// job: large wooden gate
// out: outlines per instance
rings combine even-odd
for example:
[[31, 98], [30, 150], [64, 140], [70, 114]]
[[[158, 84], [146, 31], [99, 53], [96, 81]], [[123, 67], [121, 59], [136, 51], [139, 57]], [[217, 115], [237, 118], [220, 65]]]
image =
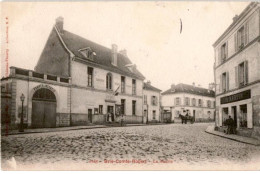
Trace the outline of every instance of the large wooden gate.
[[56, 125], [56, 98], [53, 92], [50, 90], [46, 88], [41, 88], [34, 93], [32, 100], [32, 127], [37, 128], [42, 128], [55, 127]]
[[160, 120], [164, 123], [171, 123], [172, 117], [172, 116], [171, 112], [163, 112], [162, 115], [162, 120]]

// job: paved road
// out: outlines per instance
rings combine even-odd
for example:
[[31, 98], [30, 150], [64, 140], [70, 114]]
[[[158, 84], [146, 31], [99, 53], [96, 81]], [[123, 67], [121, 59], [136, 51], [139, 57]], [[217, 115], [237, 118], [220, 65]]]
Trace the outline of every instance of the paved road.
[[142, 126], [92, 129], [61, 132], [55, 132], [34, 134], [16, 135], [6, 137], [2, 137], [2, 169], [9, 169], [10, 158], [14, 157], [18, 166], [42, 166], [55, 163], [60, 164], [65, 161], [69, 161], [70, 164], [95, 164], [118, 163], [153, 164], [160, 163], [169, 165], [180, 164], [184, 163], [190, 165], [196, 165], [211, 164], [219, 164], [223, 163], [244, 165], [259, 160], [260, 154], [260, 147], [237, 142], [220, 137], [205, 133], [204, 131], [209, 124], [207, 123], [197, 123], [185, 125], [177, 124], [164, 125]]

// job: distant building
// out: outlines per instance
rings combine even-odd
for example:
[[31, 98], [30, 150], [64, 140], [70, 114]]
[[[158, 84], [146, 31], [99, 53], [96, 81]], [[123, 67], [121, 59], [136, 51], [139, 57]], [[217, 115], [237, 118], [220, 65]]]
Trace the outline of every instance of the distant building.
[[171, 112], [172, 114], [172, 122], [175, 118], [179, 118], [179, 114], [186, 115], [188, 112], [188, 115], [193, 116], [195, 117], [195, 121], [213, 121], [214, 119], [215, 107], [215, 94], [213, 90], [205, 89], [206, 88], [197, 87], [194, 85], [181, 84], [183, 83], [176, 85], [171, 85], [171, 88], [162, 93], [162, 106], [163, 112]]
[[[125, 50], [118, 53], [117, 47], [114, 43], [111, 49], [105, 47], [64, 30], [63, 25], [63, 18], [59, 17], [51, 31], [34, 71], [15, 67], [11, 67], [11, 72], [9, 77], [1, 79], [2, 103], [2, 125], [9, 128], [14, 127], [20, 123], [21, 105], [20, 97], [23, 93], [25, 97], [24, 106], [24, 121], [26, 126], [38, 128], [41, 127], [55, 127], [79, 125], [85, 125], [89, 123], [104, 123], [108, 121], [115, 122], [119, 119], [119, 115], [123, 114], [126, 123], [143, 123], [143, 81], [145, 78], [132, 63], [126, 54]], [[109, 112], [112, 116], [107, 118]]]
[[235, 120], [235, 125], [238, 134], [247, 136], [260, 137], [260, 3], [256, 2], [252, 2], [246, 7], [240, 15], [233, 18], [233, 22], [217, 40], [213, 45], [215, 52], [215, 74], [216, 96], [216, 125], [220, 131], [224, 131], [226, 128], [225, 122], [229, 115]]
[[160, 122], [160, 94], [161, 90], [152, 86], [150, 81], [146, 83], [144, 83], [143, 92], [143, 112], [144, 118], [146, 121], [147, 122]]

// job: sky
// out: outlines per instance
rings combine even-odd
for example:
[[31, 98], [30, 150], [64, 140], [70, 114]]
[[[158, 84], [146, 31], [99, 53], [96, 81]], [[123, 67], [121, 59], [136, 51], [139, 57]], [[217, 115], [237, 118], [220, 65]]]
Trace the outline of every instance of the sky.
[[[214, 50], [212, 45], [232, 22], [232, 18], [237, 14], [240, 14], [250, 2], [209, 2], [205, 1], [193, 2], [145, 1], [119, 2], [121, 1], [100, 2], [92, 1], [89, 2], [2, 2], [2, 21], [6, 22], [8, 17], [8, 24], [2, 22], [2, 43], [1, 62], [1, 77], [5, 76], [5, 72], [6, 66], [14, 66], [33, 70], [37, 62], [46, 42], [57, 17], [62, 16], [64, 19], [64, 29], [78, 35], [109, 48], [114, 44], [118, 44], [118, 50], [126, 49], [128, 56], [146, 78], [145, 81], [150, 80], [152, 85], [164, 91], [170, 88], [171, 84], [176, 84], [180, 83], [191, 84], [195, 81], [195, 84], [207, 88], [209, 83], [214, 82], [213, 66], [214, 62]], [[6, 49], [8, 49], [8, 65], [6, 59]], [[182, 22], [182, 32], [180, 32], [180, 19]], [[9, 43], [5, 43], [7, 36]]]

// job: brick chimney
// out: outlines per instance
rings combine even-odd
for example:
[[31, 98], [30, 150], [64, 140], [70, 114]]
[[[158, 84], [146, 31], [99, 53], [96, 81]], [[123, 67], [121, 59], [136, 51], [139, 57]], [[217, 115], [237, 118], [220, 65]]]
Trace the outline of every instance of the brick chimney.
[[151, 85], [151, 81], [149, 79], [147, 82], [148, 85]]
[[115, 66], [117, 66], [117, 48], [118, 48], [116, 44], [112, 44], [112, 48], [111, 53], [112, 54], [111, 59], [112, 57], [111, 63]]
[[118, 52], [126, 57], [127, 57], [127, 50], [125, 49], [121, 50]]
[[60, 33], [63, 33], [63, 28], [64, 18], [60, 16], [60, 18], [59, 16], [56, 20], [56, 26]]
[[238, 15], [235, 15], [233, 18], [233, 22], [236, 22], [238, 18]]
[[171, 87], [171, 91], [175, 91], [175, 84], [172, 84]]

